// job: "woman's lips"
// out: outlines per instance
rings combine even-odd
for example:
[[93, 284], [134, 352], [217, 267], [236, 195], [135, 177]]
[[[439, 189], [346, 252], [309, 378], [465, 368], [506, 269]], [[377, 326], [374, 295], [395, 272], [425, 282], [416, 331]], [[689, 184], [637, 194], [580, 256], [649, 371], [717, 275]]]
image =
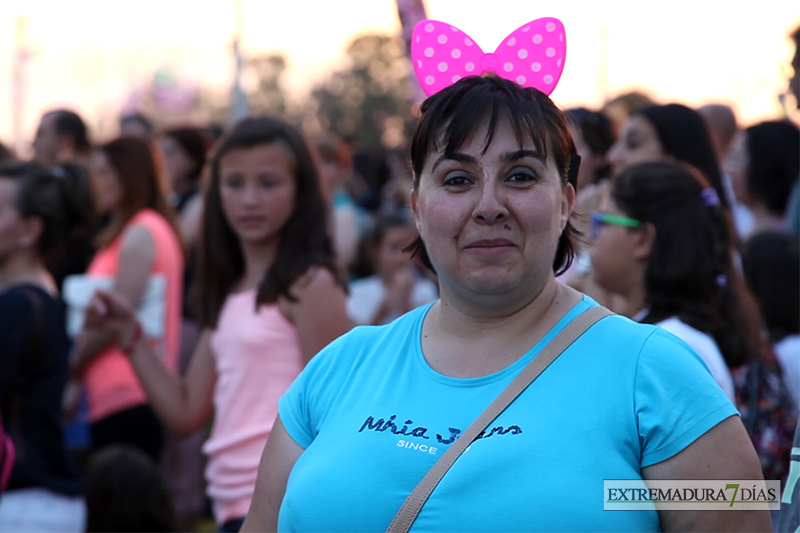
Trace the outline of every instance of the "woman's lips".
[[259, 216], [247, 216], [245, 217], [241, 217], [238, 219], [240, 224], [247, 227], [258, 226], [264, 223], [265, 217]]
[[483, 239], [481, 240], [474, 241], [465, 246], [465, 249], [472, 253], [483, 255], [499, 255], [507, 252], [516, 246], [513, 242], [507, 239]]

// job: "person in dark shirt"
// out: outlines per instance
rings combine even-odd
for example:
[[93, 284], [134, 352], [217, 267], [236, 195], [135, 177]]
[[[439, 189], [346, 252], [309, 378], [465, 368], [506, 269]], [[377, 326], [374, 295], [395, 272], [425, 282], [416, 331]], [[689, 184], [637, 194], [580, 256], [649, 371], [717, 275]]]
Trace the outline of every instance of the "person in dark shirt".
[[7, 491], [0, 500], [0, 531], [83, 531], [85, 519], [82, 481], [66, 454], [62, 424], [62, 396], [68, 376], [68, 357], [71, 346], [65, 327], [65, 308], [59, 297], [56, 283], [46, 266], [47, 261], [58, 253], [73, 227], [85, 221], [73, 188], [44, 167], [33, 162], [0, 167], [0, 409], [6, 429], [12, 437], [17, 453]]

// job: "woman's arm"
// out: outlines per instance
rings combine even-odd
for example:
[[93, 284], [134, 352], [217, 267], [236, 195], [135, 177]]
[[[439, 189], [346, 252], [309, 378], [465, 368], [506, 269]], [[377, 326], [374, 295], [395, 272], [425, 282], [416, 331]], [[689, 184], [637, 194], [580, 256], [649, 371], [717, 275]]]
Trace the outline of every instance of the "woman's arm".
[[300, 341], [304, 363], [308, 362], [313, 356], [333, 340], [350, 330], [352, 326], [347, 314], [345, 292], [328, 269], [320, 267], [314, 267], [292, 286], [291, 293], [297, 297], [297, 301], [292, 302], [282, 298], [279, 303], [281, 312], [296, 327]]
[[216, 370], [210, 343], [211, 330], [204, 330], [193, 355], [185, 378], [180, 377], [167, 369], [150, 347], [149, 342], [139, 342], [131, 353], [130, 361], [148, 397], [150, 403], [166, 426], [178, 437], [185, 437], [200, 429], [213, 415], [213, 393], [216, 380]]
[[[113, 291], [125, 299], [130, 306], [135, 309], [144, 293], [155, 258], [155, 246], [150, 232], [143, 226], [135, 225], [125, 233], [117, 271], [113, 285]], [[71, 372], [73, 377], [80, 377], [91, 362], [114, 342], [114, 338], [106, 332], [100, 331], [84, 331], [81, 340], [77, 345], [72, 357]]]
[[[203, 426], [210, 418], [213, 412], [213, 394], [216, 378], [216, 370], [210, 343], [211, 330], [205, 330], [202, 335], [195, 351], [185, 378], [181, 378], [167, 369], [159, 357], [155, 354], [146, 338], [142, 337], [134, 345], [129, 356], [132, 365], [148, 397], [149, 401], [167, 427], [179, 437], [189, 435]], [[88, 306], [86, 322], [87, 327], [104, 332], [124, 346], [131, 337], [136, 324], [134, 311], [123, 298], [116, 294], [98, 291]]]
[[278, 417], [271, 432], [261, 459], [256, 485], [251, 506], [241, 530], [243, 532], [277, 532], [278, 513], [284, 496], [289, 475], [294, 465], [304, 450], [291, 438]]
[[[668, 479], [679, 480], [702, 479], [763, 479], [760, 463], [749, 437], [738, 416], [731, 416], [718, 424], [676, 455], [664, 461], [644, 468], [643, 475], [644, 479]], [[769, 511], [745, 511], [684, 510], [680, 511], [658, 511], [663, 531], [721, 531], [772, 532], [772, 527]]]

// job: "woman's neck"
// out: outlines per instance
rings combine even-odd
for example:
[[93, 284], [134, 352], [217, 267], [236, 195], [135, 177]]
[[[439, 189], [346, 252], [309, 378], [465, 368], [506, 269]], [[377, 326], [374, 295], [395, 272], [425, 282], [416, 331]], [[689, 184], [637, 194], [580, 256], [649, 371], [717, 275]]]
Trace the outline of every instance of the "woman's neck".
[[528, 294], [526, 298], [515, 298], [509, 294], [496, 301], [469, 302], [454, 295], [449, 295], [446, 287], [442, 288], [442, 297], [439, 305], [438, 322], [443, 332], [452, 334], [460, 338], [481, 337], [487, 334], [514, 335], [528, 331], [532, 324], [537, 324], [562, 303], [565, 297], [565, 287], [552, 278], [543, 282], [539, 290]]
[[521, 307], [513, 308], [476, 311], [477, 307], [465, 308], [448, 300], [447, 295], [432, 307], [426, 316], [422, 331], [422, 346], [424, 355], [429, 365], [438, 372], [451, 377], [468, 378], [483, 376], [499, 371], [520, 358], [555, 326], [582, 298], [582, 294], [551, 279], [535, 294], [530, 295], [527, 304]]
[[17, 253], [10, 257], [0, 265], [0, 290], [4, 290], [14, 285], [25, 283], [29, 283], [42, 286], [52, 293], [56, 290], [55, 283], [50, 274], [44, 266], [40, 258], [32, 253]]
[[242, 243], [242, 251], [244, 258], [245, 267], [244, 272], [240, 280], [236, 286], [236, 292], [246, 291], [259, 286], [264, 277], [274, 262], [277, 252], [277, 242], [265, 244]]

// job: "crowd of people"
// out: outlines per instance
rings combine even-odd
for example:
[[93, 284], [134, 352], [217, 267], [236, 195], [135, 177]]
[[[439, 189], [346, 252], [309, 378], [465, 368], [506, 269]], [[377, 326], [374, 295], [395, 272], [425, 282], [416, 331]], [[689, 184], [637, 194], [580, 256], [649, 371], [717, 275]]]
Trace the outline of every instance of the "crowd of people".
[[[367, 151], [332, 133], [307, 135], [283, 117], [251, 115], [222, 131], [209, 125], [160, 128], [140, 113], [121, 117], [118, 138], [94, 144], [84, 120], [72, 110], [57, 109], [42, 115], [29, 162], [0, 149], [0, 435], [9, 434], [15, 458], [0, 503], [0, 531], [193, 531], [209, 513], [218, 530], [384, 531], [416, 483], [486, 406], [561, 331], [586, 311], [604, 305], [616, 314], [595, 324], [477, 438], [436, 489], [414, 524], [422, 530], [766, 530], [799, 517], [788, 512], [603, 512], [600, 490], [587, 480], [716, 478], [798, 481], [790, 469], [800, 394], [800, 128], [785, 118], [740, 127], [731, 107], [714, 103], [696, 109], [628, 92], [598, 109], [560, 109], [543, 93], [494, 76], [467, 76], [427, 99], [407, 151]], [[800, 102], [798, 73], [791, 86]]]

